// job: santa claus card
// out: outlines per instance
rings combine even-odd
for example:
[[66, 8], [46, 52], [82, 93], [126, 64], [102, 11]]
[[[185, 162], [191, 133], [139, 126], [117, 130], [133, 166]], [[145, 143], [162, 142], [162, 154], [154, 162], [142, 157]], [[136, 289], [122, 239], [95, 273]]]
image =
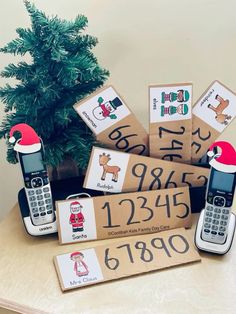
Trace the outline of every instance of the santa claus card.
[[192, 84], [188, 83], [178, 83], [180, 84], [154, 85], [149, 87], [150, 130], [149, 132], [150, 154], [151, 157], [157, 157], [166, 160], [181, 162], [191, 162], [191, 142], [192, 120]]
[[120, 152], [102, 148], [93, 147], [83, 187], [101, 191], [117, 193], [121, 192], [142, 191], [170, 188], [184, 186], [201, 186], [206, 185], [209, 172], [209, 169], [180, 163], [142, 156]]
[[199, 261], [202, 260], [194, 247], [192, 237], [182, 228], [166, 231], [154, 234], [139, 236], [128, 238], [87, 249], [82, 250], [75, 248], [73, 252], [60, 255], [54, 257], [54, 263], [62, 291], [73, 289], [108, 281], [161, 269], [167, 268], [178, 265]]
[[74, 105], [75, 109], [79, 115], [96, 136], [97, 140], [111, 148], [136, 154], [144, 155], [148, 155], [148, 134], [130, 110], [123, 99], [112, 86], [108, 86], [101, 89], [91, 95], [84, 100]]
[[231, 122], [232, 122], [236, 115], [236, 94], [228, 88], [218, 81], [214, 81], [202, 95], [197, 101], [193, 109], [193, 122], [192, 145], [192, 162], [198, 162], [205, 154], [210, 146], [215, 140]]
[[189, 187], [182, 187], [180, 188], [175, 188], [122, 194], [118, 194], [89, 198], [73, 199], [56, 202], [59, 240], [60, 244], [73, 243], [98, 239], [103, 239], [120, 237], [141, 234], [152, 233], [174, 228], [191, 226], [191, 211], [189, 191]]

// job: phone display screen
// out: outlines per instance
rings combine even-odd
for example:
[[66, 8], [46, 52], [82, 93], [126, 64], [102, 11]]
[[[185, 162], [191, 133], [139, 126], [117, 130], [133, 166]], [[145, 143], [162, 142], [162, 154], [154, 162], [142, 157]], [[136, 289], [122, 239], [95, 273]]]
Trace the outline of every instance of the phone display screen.
[[214, 169], [211, 185], [212, 189], [218, 190], [222, 190], [226, 192], [232, 192], [234, 187], [234, 180], [235, 174], [233, 173], [226, 173], [215, 170]]
[[27, 155], [23, 155], [22, 157], [23, 165], [25, 172], [26, 173], [30, 173], [44, 170], [44, 165], [42, 160], [42, 156], [41, 152], [37, 152], [37, 153]]

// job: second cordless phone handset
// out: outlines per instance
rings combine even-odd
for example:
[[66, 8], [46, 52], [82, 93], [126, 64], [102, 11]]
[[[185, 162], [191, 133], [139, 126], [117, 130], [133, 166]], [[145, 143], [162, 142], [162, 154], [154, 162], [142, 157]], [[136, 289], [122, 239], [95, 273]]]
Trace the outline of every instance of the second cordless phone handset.
[[[54, 213], [52, 196], [47, 169], [43, 161], [44, 155], [42, 142], [32, 127], [23, 123], [22, 124], [18, 124], [13, 127], [10, 132], [10, 142], [15, 143], [14, 150], [17, 151], [22, 171], [27, 199], [32, 223], [37, 226], [53, 222], [54, 220]], [[21, 132], [21, 138], [17, 142], [13, 134], [16, 132]]]
[[[195, 234], [195, 242], [197, 247], [202, 250], [212, 252], [212, 253], [223, 254], [227, 253], [231, 246], [234, 236], [236, 221], [235, 216], [231, 211], [234, 196], [236, 181], [236, 152], [230, 143], [222, 141], [214, 143], [210, 148], [208, 155], [212, 158], [209, 163], [211, 166], [210, 176], [208, 182], [206, 197], [206, 204], [200, 215]], [[215, 156], [213, 150], [217, 147], [221, 148], [221, 153], [216, 153]]]

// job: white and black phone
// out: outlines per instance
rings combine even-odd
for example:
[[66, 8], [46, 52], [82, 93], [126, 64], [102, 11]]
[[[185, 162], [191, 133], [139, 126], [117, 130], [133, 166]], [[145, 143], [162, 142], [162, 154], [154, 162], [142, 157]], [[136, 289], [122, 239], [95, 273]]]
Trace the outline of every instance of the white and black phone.
[[55, 218], [52, 195], [51, 190], [47, 169], [43, 161], [43, 145], [41, 145], [41, 149], [35, 152], [31, 153], [26, 153], [18, 152], [18, 155], [22, 171], [24, 182], [25, 191], [28, 203], [32, 223], [36, 226], [47, 224], [53, 222]]
[[235, 215], [231, 212], [234, 196], [236, 181], [236, 173], [230, 173], [219, 171], [212, 167], [210, 173], [206, 194], [206, 201], [205, 206], [200, 215], [195, 235], [195, 243], [198, 248], [202, 250], [220, 254], [224, 254], [229, 250], [232, 243], [235, 230]]
[[213, 168], [211, 168], [210, 176], [207, 189], [206, 198], [206, 202], [204, 215], [203, 222], [202, 239], [205, 241], [212, 242], [218, 244], [223, 244], [226, 240], [230, 218], [235, 188], [236, 180], [236, 173], [227, 173], [219, 171]]

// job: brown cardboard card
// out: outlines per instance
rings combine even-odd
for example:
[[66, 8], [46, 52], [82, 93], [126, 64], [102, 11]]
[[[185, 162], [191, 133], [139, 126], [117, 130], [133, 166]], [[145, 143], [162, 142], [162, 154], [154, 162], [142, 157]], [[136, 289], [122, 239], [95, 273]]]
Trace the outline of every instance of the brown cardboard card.
[[111, 148], [140, 155], [148, 155], [148, 135], [144, 128], [138, 121], [126, 104], [124, 100], [112, 86], [108, 86], [98, 90], [84, 100], [75, 104], [74, 107], [77, 112], [94, 134], [99, 141]]
[[89, 198], [73, 199], [56, 202], [59, 240], [60, 244], [71, 243], [75, 243], [85, 241], [112, 238], [157, 232], [169, 229], [191, 226], [191, 209], [189, 191], [189, 187], [181, 187], [179, 188], [173, 188], [169, 189], [111, 195]]
[[178, 265], [199, 261], [201, 260], [200, 256], [194, 247], [191, 238], [183, 228], [165, 231], [155, 234], [143, 235], [141, 239], [139, 236], [123, 239], [118, 242], [102, 245], [82, 250], [76, 249], [71, 253], [60, 255], [54, 257], [54, 263], [62, 291], [73, 289], [108, 281], [161, 269], [167, 268]]
[[192, 145], [192, 162], [198, 162], [205, 154], [210, 146], [231, 122], [232, 122], [236, 115], [236, 94], [228, 88], [218, 81], [214, 81], [209, 87], [202, 95], [197, 101], [193, 109], [193, 122]]
[[154, 85], [149, 87], [149, 98], [150, 120], [150, 139], [149, 137], [150, 145], [150, 156], [161, 158], [167, 160], [182, 162], [191, 162], [191, 140], [192, 118], [192, 83], [178, 83], [180, 84]]
[[174, 162], [153, 158], [120, 152], [102, 148], [94, 147], [92, 151], [83, 187], [101, 191], [117, 193], [122, 192], [143, 191], [170, 188], [184, 186], [201, 186], [206, 185], [209, 172], [209, 169], [208, 169], [187, 164], [182, 164]]

